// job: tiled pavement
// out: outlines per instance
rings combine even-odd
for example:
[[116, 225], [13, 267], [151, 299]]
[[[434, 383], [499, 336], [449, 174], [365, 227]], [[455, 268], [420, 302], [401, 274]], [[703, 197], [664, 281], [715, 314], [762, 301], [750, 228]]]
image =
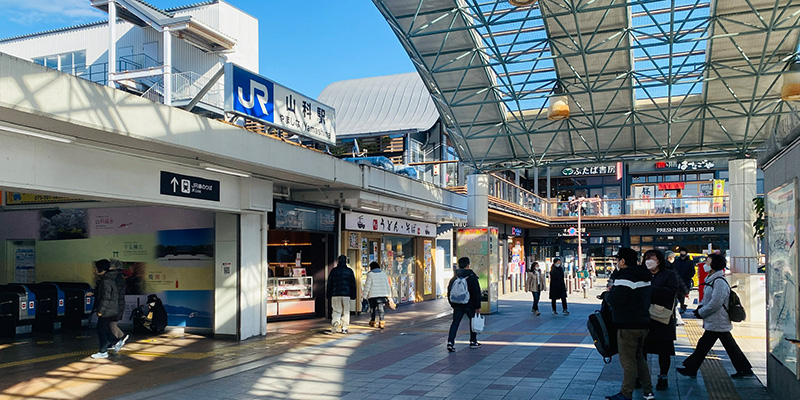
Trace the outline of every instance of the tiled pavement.
[[[294, 346], [273, 356], [131, 394], [122, 399], [162, 398], [199, 400], [228, 398], [313, 399], [552, 399], [594, 400], [619, 391], [621, 371], [617, 357], [606, 366], [595, 350], [585, 328], [586, 316], [598, 307], [592, 293], [586, 301], [575, 294], [570, 297], [570, 316], [549, 314], [549, 301], [542, 304], [544, 312], [539, 318], [530, 313], [529, 293], [522, 293], [501, 298], [499, 313], [487, 317], [487, 329], [479, 338], [484, 347], [477, 349], [467, 348], [467, 323], [463, 322], [456, 353], [447, 353], [444, 346], [450, 318], [441, 315], [449, 309], [443, 300], [402, 307], [387, 315], [387, 329], [383, 331], [368, 328], [364, 316], [355, 317], [349, 335], [333, 335], [320, 333], [321, 321], [275, 324], [279, 330], [317, 330], [318, 340], [307, 345]], [[742, 399], [753, 400], [771, 399], [761, 382], [765, 380], [763, 325], [750, 324], [736, 329], [740, 344], [752, 362], [759, 377], [732, 382]], [[709, 399], [702, 373], [695, 379], [676, 376], [673, 367], [692, 351], [685, 330], [679, 327], [677, 347], [678, 356], [674, 357], [669, 390], [655, 393], [658, 399]], [[719, 345], [715, 351], [726, 371], [712, 374], [725, 380], [734, 369]], [[736, 394], [710, 397], [734, 399]], [[652, 370], [657, 372], [655, 357], [651, 357]], [[633, 397], [641, 399], [641, 391], [637, 390]]]

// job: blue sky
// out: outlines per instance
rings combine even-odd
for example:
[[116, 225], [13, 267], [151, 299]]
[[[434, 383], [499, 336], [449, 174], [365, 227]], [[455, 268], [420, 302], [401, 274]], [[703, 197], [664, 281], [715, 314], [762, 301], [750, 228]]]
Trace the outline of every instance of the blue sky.
[[[414, 68], [407, 55], [371, 0], [346, 0], [301, 2], [285, 0], [227, 0], [233, 5], [259, 19], [260, 74], [309, 96], [316, 97], [327, 84], [340, 80], [412, 72]], [[56, 0], [36, 1], [0, 0], [0, 38], [30, 33], [104, 19], [108, 15], [90, 7], [90, 0]], [[155, 7], [166, 8], [195, 3], [200, 0], [149, 0]]]

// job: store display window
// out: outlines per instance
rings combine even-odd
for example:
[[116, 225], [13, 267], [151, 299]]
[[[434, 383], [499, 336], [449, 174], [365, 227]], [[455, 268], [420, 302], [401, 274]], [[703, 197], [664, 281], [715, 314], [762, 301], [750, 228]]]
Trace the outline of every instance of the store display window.
[[414, 237], [390, 236], [384, 236], [382, 240], [381, 263], [382, 269], [388, 274], [391, 281], [396, 299], [400, 302], [409, 302], [415, 300], [415, 266], [416, 262], [414, 242]]

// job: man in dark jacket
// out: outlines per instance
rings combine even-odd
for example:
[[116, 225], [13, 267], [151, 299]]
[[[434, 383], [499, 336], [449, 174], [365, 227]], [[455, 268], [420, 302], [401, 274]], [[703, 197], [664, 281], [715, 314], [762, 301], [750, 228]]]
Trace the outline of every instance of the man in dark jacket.
[[[90, 358], [99, 359], [108, 358], [108, 348], [117, 342], [110, 329], [110, 322], [116, 320], [118, 312], [118, 296], [117, 289], [113, 274], [109, 274], [110, 264], [109, 260], [105, 259], [94, 262], [99, 278], [94, 294], [97, 319], [97, 323], [96, 327], [99, 340], [99, 349], [98, 353], [92, 354]], [[114, 338], [113, 342], [109, 342], [110, 338]]]
[[638, 264], [638, 253], [630, 248], [620, 248], [617, 255], [617, 270], [612, 276], [613, 284], [605, 297], [611, 308], [613, 321], [618, 329], [617, 334], [619, 357], [623, 372], [623, 380], [620, 393], [605, 398], [611, 400], [631, 400], [637, 375], [643, 386], [644, 400], [650, 400], [654, 399], [649, 367], [644, 357], [643, 352], [644, 341], [648, 334], [650, 325], [650, 315], [649, 311], [651, 291], [650, 283], [652, 276], [646, 269]]
[[356, 298], [356, 285], [354, 273], [347, 265], [347, 257], [341, 254], [338, 258], [338, 264], [329, 274], [327, 285], [327, 297], [331, 300], [332, 314], [332, 333], [340, 332], [346, 334], [348, 331], [350, 316], [350, 300]]
[[[455, 352], [454, 344], [455, 340], [461, 320], [465, 315], [469, 318], [470, 324], [470, 348], [477, 348], [482, 345], [477, 341], [477, 333], [472, 330], [472, 319], [476, 314], [480, 314], [481, 304], [481, 290], [478, 277], [470, 268], [470, 261], [468, 257], [463, 257], [458, 260], [458, 269], [454, 270], [454, 275], [449, 282], [448, 287], [448, 300], [453, 310], [453, 320], [450, 327], [447, 345], [448, 352]], [[462, 282], [466, 283], [467, 291], [468, 295], [461, 293], [463, 290]], [[465, 280], [459, 282], [458, 286], [454, 289], [455, 282], [461, 279]]]
[[[684, 247], [680, 247], [679, 252], [680, 256], [675, 259], [674, 266], [676, 271], [688, 289], [693, 288], [693, 282], [692, 280], [695, 274], [695, 263], [691, 256], [688, 255], [688, 250]], [[685, 303], [685, 297], [680, 297], [680, 312], [684, 313], [687, 307]]]
[[111, 331], [116, 340], [116, 343], [113, 347], [113, 351], [117, 353], [119, 352], [129, 338], [118, 326], [118, 322], [121, 321], [124, 315], [126, 303], [125, 304], [126, 284], [121, 261], [113, 259], [110, 262], [112, 267], [107, 274], [113, 277], [117, 288], [118, 300], [118, 312], [117, 316], [109, 325]]

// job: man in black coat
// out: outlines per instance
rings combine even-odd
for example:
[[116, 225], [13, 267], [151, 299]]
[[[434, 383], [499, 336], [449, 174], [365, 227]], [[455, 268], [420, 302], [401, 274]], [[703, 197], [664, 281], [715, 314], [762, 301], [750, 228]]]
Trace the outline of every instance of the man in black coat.
[[[113, 335], [110, 329], [110, 322], [116, 320], [118, 313], [118, 293], [113, 273], [109, 274], [110, 264], [109, 260], [104, 259], [95, 262], [95, 265], [99, 279], [94, 293], [97, 318], [97, 323], [96, 327], [99, 340], [99, 351], [91, 356], [91, 358], [98, 359], [108, 358], [108, 350], [109, 346], [117, 343], [117, 339]], [[109, 338], [114, 338], [112, 343]]]
[[[470, 268], [470, 259], [467, 257], [463, 257], [458, 260], [458, 269], [454, 270], [454, 275], [448, 283], [448, 300], [453, 310], [453, 320], [449, 332], [447, 344], [447, 350], [450, 352], [455, 352], [454, 344], [460, 323], [465, 315], [469, 318], [470, 324], [470, 348], [477, 348], [482, 345], [477, 341], [477, 333], [472, 330], [472, 319], [476, 314], [480, 314], [481, 304], [481, 290], [478, 277]], [[466, 283], [468, 295], [461, 294], [462, 282]], [[463, 279], [463, 281], [459, 281], [458, 287], [454, 290], [455, 281]]]
[[338, 263], [336, 267], [332, 269], [329, 275], [327, 285], [327, 297], [331, 300], [332, 314], [332, 333], [340, 332], [344, 334], [348, 333], [348, 329], [350, 317], [350, 300], [356, 298], [356, 283], [354, 273], [347, 265], [347, 257], [341, 254], [338, 258]]
[[[675, 269], [681, 279], [690, 291], [693, 286], [693, 278], [695, 274], [695, 263], [691, 256], [688, 255], [688, 250], [684, 247], [680, 247], [679, 251], [680, 255], [679, 257], [675, 259], [674, 264]], [[685, 297], [679, 295], [680, 305], [680, 312], [683, 313], [686, 311], [687, 307], [685, 303]]]
[[643, 395], [645, 400], [654, 400], [652, 383], [650, 377], [650, 369], [643, 355], [643, 346], [649, 331], [650, 321], [651, 273], [638, 264], [638, 253], [630, 248], [620, 248], [617, 255], [617, 270], [612, 276], [613, 284], [605, 297], [611, 308], [613, 321], [618, 329], [617, 334], [619, 357], [623, 372], [623, 380], [620, 393], [605, 398], [611, 400], [631, 400], [637, 375], [643, 386]]

